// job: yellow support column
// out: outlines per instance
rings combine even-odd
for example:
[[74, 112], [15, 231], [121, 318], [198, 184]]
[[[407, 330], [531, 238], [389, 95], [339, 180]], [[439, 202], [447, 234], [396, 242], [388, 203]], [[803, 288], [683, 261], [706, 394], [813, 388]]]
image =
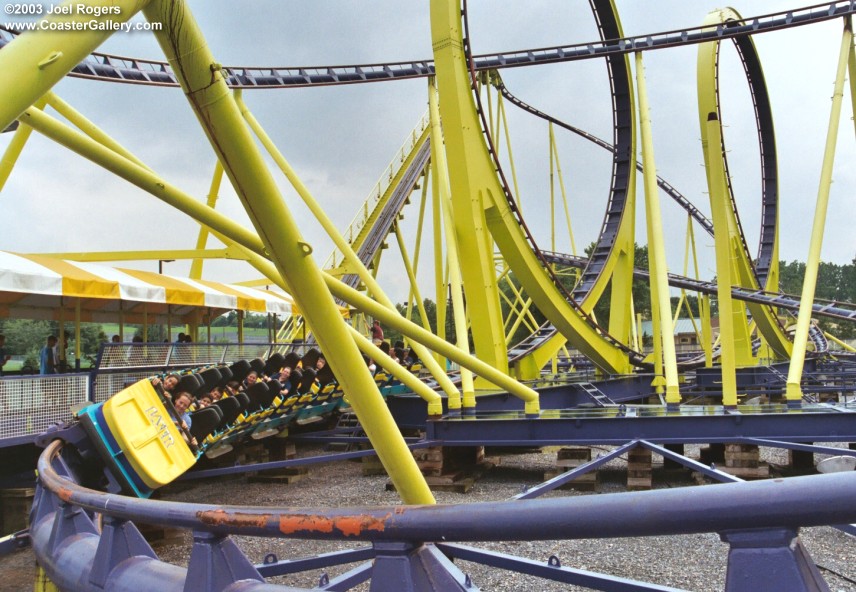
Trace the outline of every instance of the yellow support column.
[[665, 382], [666, 402], [668, 407], [673, 408], [677, 407], [681, 400], [679, 389], [673, 325], [672, 324], [667, 269], [662, 222], [658, 192], [647, 91], [641, 52], [637, 52], [635, 56], [642, 147], [643, 169], [648, 235], [650, 282], [657, 287], [656, 292], [657, 301], [652, 303], [652, 308], [656, 307], [659, 311], [659, 327], [654, 327], [653, 332], [662, 334], [662, 347]]
[[460, 16], [460, 2], [456, 0], [431, 0], [431, 22], [437, 83], [440, 90], [439, 105], [446, 144], [453, 211], [454, 229], [460, 250], [468, 255], [461, 266], [476, 353], [478, 357], [504, 372], [508, 369], [501, 308], [493, 261], [494, 246], [485, 216], [485, 210], [493, 201], [505, 199], [503, 195], [493, 193], [502, 190], [494, 178], [495, 173], [482, 134], [478, 132], [480, 124], [469, 90], [471, 85], [465, 63]]
[[[209, 189], [207, 200], [207, 206], [214, 209], [219, 196], [220, 188], [224, 171], [222, 165], [218, 160], [215, 165], [215, 169]], [[193, 259], [190, 270], [189, 277], [193, 279], [202, 279], [203, 259], [198, 257]], [[206, 226], [201, 225], [196, 245], [196, 250], [203, 250], [206, 248], [209, 230]]]
[[[87, 2], [91, 6], [112, 7], [119, 14], [108, 14], [96, 17], [72, 10], [73, 14], [60, 16], [53, 15], [42, 20], [42, 29], [17, 36], [0, 53], [0, 130], [5, 129], [112, 34], [146, 5], [149, 0], [98, 0]], [[84, 30], [60, 30], [59, 27], [88, 27]], [[62, 6], [72, 7], [78, 3], [68, 0]], [[96, 28], [87, 23], [98, 23]]]
[[[463, 296], [457, 237], [451, 212], [451, 199], [445, 146], [440, 122], [439, 99], [434, 78], [429, 83], [429, 107], [431, 131], [431, 160], [435, 183], [437, 184], [442, 214], [443, 226], [446, 230], [447, 261], [449, 272], [449, 283], [452, 301], [452, 309], [455, 328], [457, 348], [469, 354], [469, 346], [466, 313]], [[472, 374], [468, 369], [461, 367], [463, 399], [462, 404], [465, 413], [475, 413], [475, 388]], [[441, 224], [438, 219], [435, 224]]]
[[[734, 312], [731, 294], [732, 280], [732, 258], [733, 254], [728, 233], [715, 231], [716, 268], [717, 276], [717, 294], [720, 324], [720, 362], [722, 378], [723, 404], [727, 407], [736, 407], [737, 403], [735, 336], [735, 328], [741, 317]], [[709, 186], [712, 215], [715, 229], [727, 227], [729, 214], [722, 161], [720, 157], [721, 140], [719, 123], [716, 113], [712, 112], [708, 115], [707, 128], [707, 142], [704, 148], [708, 153], [709, 178], [716, 181]]]
[[[257, 235], [166, 182], [150, 171], [126, 159], [91, 139], [48, 116], [37, 109], [27, 109], [21, 121], [62, 145], [122, 177], [251, 252], [260, 255], [266, 254], [265, 246]], [[330, 275], [324, 274], [324, 280], [334, 295], [377, 317], [400, 331], [409, 338], [419, 342], [486, 378], [526, 402], [526, 412], [533, 415], [539, 412], [538, 396], [535, 391], [524, 386], [476, 358], [467, 355], [442, 339], [407, 321], [402, 317], [356, 291], [349, 288]], [[261, 272], [268, 277], [280, 277], [279, 272], [272, 266]], [[239, 310], [239, 341], [243, 341], [243, 313]], [[167, 320], [171, 322], [168, 307]]]
[[72, 124], [89, 137], [138, 165], [145, 167], [145, 164], [141, 161], [117, 141], [112, 138], [87, 118], [58, 96], [51, 91], [46, 94], [45, 97], [47, 104], [55, 110]]
[[[284, 174], [343, 255], [347, 263], [360, 278], [374, 298], [388, 308], [398, 314], [398, 310], [377, 282], [375, 277], [363, 263], [320, 206], [284, 157], [258, 123], [243, 101], [240, 92], [235, 92], [235, 99], [244, 118]], [[448, 377], [444, 368], [440, 367], [429, 351], [420, 344], [410, 344], [425, 367], [438, 382], [449, 399], [449, 405], [459, 406], [460, 393]], [[379, 267], [377, 259], [374, 267], [375, 273]], [[382, 251], [378, 251], [376, 257], [379, 258]]]
[[154, 0], [144, 11], [149, 22], [163, 22], [164, 28], [156, 36], [209, 140], [240, 198], [277, 270], [292, 288], [293, 297], [310, 324], [329, 363], [339, 378], [368, 436], [402, 499], [408, 504], [433, 504], [434, 499], [370, 374], [311, 255], [312, 247], [303, 239], [251, 134], [216, 62], [185, 0]]
[[[24, 147], [32, 132], [32, 127], [21, 125], [14, 133], [13, 137], [2, 157], [0, 160], [0, 192], [3, 189]], [[40, 109], [44, 109], [45, 101], [41, 100], [36, 103], [35, 108]]]
[[[725, 222], [715, 225], [715, 233], [727, 234], [729, 246], [732, 252], [730, 257], [732, 285], [738, 285], [752, 289], [777, 290], [778, 266], [778, 236], [775, 240], [767, 282], [764, 286], [759, 285], [744, 243], [736, 213], [730, 202], [733, 198], [725, 167], [725, 146], [721, 142], [719, 152], [704, 150], [708, 186], [710, 195], [729, 202]], [[747, 309], [769, 345], [783, 358], [790, 357], [791, 343], [781, 326], [771, 306], [748, 302], [732, 307], [733, 344], [728, 344], [734, 351], [736, 366], [752, 366], [758, 362], [754, 354]], [[699, 44], [697, 63], [697, 79], [700, 129], [704, 146], [714, 140], [707, 135], [709, 113], [716, 113], [719, 118], [718, 86], [719, 40]], [[740, 14], [730, 8], [714, 10], [704, 20], [704, 27], [721, 27], [724, 23], [742, 20]], [[717, 164], [710, 162], [714, 158], [724, 162]], [[713, 189], [722, 183], [724, 190]], [[722, 130], [720, 129], [718, 141], [722, 142]], [[714, 178], [714, 174], [721, 176]]]
[[[415, 277], [418, 267], [420, 258], [427, 201], [427, 172], [428, 166], [423, 171], [423, 180], [417, 224], [416, 236], [412, 266], [409, 262], [405, 265], [411, 265]], [[411, 285], [408, 294], [406, 317], [411, 319], [413, 300], [416, 299], [417, 304], [420, 308], [424, 308], [422, 297], [415, 280]], [[399, 244], [403, 257], [407, 259], [406, 251], [403, 245], [403, 238], [399, 240]], [[431, 327], [427, 318], [422, 310], [423, 322], [423, 326]], [[395, 227], [399, 231], [397, 223]]]
[[811, 238], [807, 260], [793, 347], [786, 388], [786, 399], [789, 407], [801, 405], [802, 393], [800, 386], [811, 320], [812, 308], [815, 292], [828, 204], [843, 97], [844, 86], [848, 60], [853, 38], [851, 21], [849, 17], [845, 21], [845, 28], [842, 38], [827, 135], [827, 139], [822, 166]]
[[412, 301], [415, 297], [417, 308], [420, 314], [422, 326], [430, 330], [430, 325], [418, 285], [417, 286], [416, 271], [409, 257], [407, 249], [398, 223], [393, 224], [393, 229], [408, 279], [410, 286], [408, 297], [408, 313], [407, 317], [409, 320]]
[[[448, 297], [446, 287], [443, 247], [443, 230], [439, 184], [436, 175], [432, 170], [433, 164], [428, 168], [431, 172], [433, 236], [435, 295], [437, 308], [436, 317], [437, 324], [436, 333], [442, 339], [446, 339], [446, 321], [447, 301]], [[446, 364], [447, 360], [435, 352], [438, 363]]]

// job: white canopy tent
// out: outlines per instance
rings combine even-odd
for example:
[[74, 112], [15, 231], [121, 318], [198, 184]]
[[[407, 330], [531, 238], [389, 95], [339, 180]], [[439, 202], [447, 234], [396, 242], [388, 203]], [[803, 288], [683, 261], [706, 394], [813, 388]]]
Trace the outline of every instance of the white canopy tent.
[[231, 310], [271, 313], [281, 316], [293, 313], [293, 303], [289, 296], [272, 291], [201, 280], [193, 280], [143, 271], [109, 267], [96, 264], [67, 261], [40, 255], [25, 255], [0, 251], [0, 318], [20, 318], [64, 321], [97, 322], [203, 324]]

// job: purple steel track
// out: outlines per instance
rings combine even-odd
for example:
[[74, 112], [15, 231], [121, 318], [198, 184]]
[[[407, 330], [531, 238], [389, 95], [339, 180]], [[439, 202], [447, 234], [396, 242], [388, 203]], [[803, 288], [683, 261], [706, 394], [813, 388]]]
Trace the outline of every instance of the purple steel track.
[[[822, 590], [828, 588], [796, 535], [800, 527], [856, 522], [856, 476], [854, 472], [709, 486], [694, 489], [692, 497], [678, 489], [606, 495], [437, 506], [400, 506], [307, 509], [205, 505], [137, 499], [90, 490], [74, 483], [71, 471], [61, 457], [62, 443], [51, 442], [38, 462], [40, 484], [32, 516], [32, 541], [39, 563], [60, 589], [80, 591], [113, 590], [174, 592], [180, 590], [280, 591], [296, 589], [268, 584], [227, 535], [371, 542], [375, 550], [371, 590], [471, 590], [476, 588], [430, 542], [541, 540], [669, 535], [716, 532], [731, 545], [726, 589], [733, 592], [754, 592], [760, 580], [771, 590]], [[158, 561], [131, 521], [193, 529], [194, 546], [187, 570]], [[606, 590], [665, 590], [669, 588], [570, 570], [557, 570], [551, 579], [570, 582], [578, 575]], [[527, 560], [459, 548], [460, 552], [485, 563], [532, 573], [543, 571], [523, 566]], [[104, 515], [104, 526], [99, 533], [91, 513]], [[456, 546], [443, 549], [454, 556]]]

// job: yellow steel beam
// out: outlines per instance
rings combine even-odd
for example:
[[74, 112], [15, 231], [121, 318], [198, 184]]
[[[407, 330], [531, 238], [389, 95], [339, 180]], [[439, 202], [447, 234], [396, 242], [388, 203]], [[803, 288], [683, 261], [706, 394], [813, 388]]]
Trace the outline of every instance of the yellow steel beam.
[[[257, 235], [227, 217], [199, 202], [193, 197], [170, 185], [148, 170], [130, 161], [36, 109], [28, 109], [20, 120], [60, 144], [134, 184], [198, 221], [205, 224], [220, 235], [258, 255], [266, 256], [266, 248]], [[465, 354], [441, 338], [435, 336], [399, 316], [390, 322], [388, 316], [381, 317], [374, 301], [345, 286], [339, 286], [334, 294], [347, 302], [359, 302], [362, 308], [398, 329], [411, 339], [429, 344], [435, 350], [493, 382], [529, 403], [527, 409], [531, 413], [538, 413], [537, 392], [499, 374], [495, 369], [473, 357]], [[333, 286], [340, 283], [332, 276], [325, 274], [324, 281]], [[250, 282], [255, 285], [263, 285], [270, 282], [262, 280], [262, 284]]]
[[[436, 318], [436, 333], [440, 338], [446, 339], [447, 291], [443, 245], [443, 229], [441, 207], [440, 185], [434, 159], [430, 161], [429, 172], [431, 183], [431, 196], [432, 206], [434, 277], [435, 285]], [[440, 354], [435, 352], [437, 362], [445, 365], [447, 361]], [[429, 81], [429, 89], [434, 83], [433, 76]]]
[[[212, 209], [216, 207], [224, 170], [221, 163], [217, 160], [215, 167], [207, 198], [207, 205]], [[201, 279], [202, 275], [204, 257], [194, 258], [191, 265], [189, 277], [193, 279]], [[196, 250], [202, 250], [206, 248], [209, 230], [206, 226], [200, 225], [196, 246]]]
[[[752, 351], [751, 339], [746, 328], [748, 324], [747, 307], [759, 329], [767, 342], [780, 357], [787, 358], [791, 351], [791, 343], [779, 324], [774, 311], [770, 306], [754, 303], [745, 303], [734, 308], [734, 345], [737, 365], [752, 365], [755, 361]], [[717, 88], [718, 84], [717, 61], [719, 41], [699, 44], [697, 76], [700, 126], [702, 133], [702, 144], [708, 143], [712, 140], [706, 136], [709, 130], [708, 115], [715, 112], [719, 118], [719, 107], [717, 101]], [[728, 233], [730, 247], [734, 284], [755, 289], [760, 288], [752, 269], [752, 264], [743, 248], [744, 242], [733, 207], [727, 207], [727, 222], [721, 226], [714, 226], [716, 232]], [[722, 199], [731, 200], [730, 190], [724, 166], [714, 167], [711, 158], [724, 161], [725, 149], [721, 143], [718, 152], [704, 150], [708, 186], [719, 184], [720, 180], [712, 178], [712, 170], [720, 171], [725, 189]], [[715, 26], [731, 20], [742, 20], [741, 16], [731, 8], [713, 11], [705, 17], [704, 26]], [[776, 290], [778, 282], [778, 221], [770, 272], [764, 289]], [[723, 344], [729, 347], [733, 344]]]
[[454, 230], [460, 251], [467, 254], [461, 266], [467, 303], [471, 316], [476, 356], [503, 371], [507, 371], [507, 357], [502, 326], [502, 315], [493, 265], [493, 246], [484, 211], [493, 202], [502, 198], [502, 192], [495, 178], [493, 168], [480, 132], [481, 126], [470, 92], [471, 84], [466, 66], [460, 19], [460, 4], [458, 0], [432, 0], [431, 5], [431, 20], [437, 85], [440, 90], [439, 106], [446, 145], [453, 210]]
[[215, 259], [245, 259], [242, 255], [233, 249], [224, 248], [225, 249], [192, 250], [129, 251], [76, 252], [39, 253], [50, 257], [75, 261], [88, 262], [126, 261], [153, 261], [169, 259], [192, 259], [196, 258]]
[[360, 350], [372, 359], [408, 388], [428, 403], [427, 412], [429, 416], [442, 416], [442, 399], [440, 395], [431, 389], [400, 363], [394, 360], [353, 327], [349, 327], [349, 331]]
[[[440, 121], [439, 100], [435, 79], [429, 86], [429, 103], [431, 146], [431, 158], [435, 182], [438, 188], [438, 199], [440, 206], [441, 218], [435, 220], [435, 224], [446, 229], [446, 257], [449, 273], [449, 286], [452, 303], [452, 310], [457, 346], [460, 350], [469, 354], [469, 342], [466, 319], [467, 313], [465, 307], [457, 237], [452, 218], [452, 203], [444, 139]], [[462, 389], [462, 407], [472, 411], [475, 407], [475, 387], [472, 373], [465, 367], [461, 369]]]
[[393, 225], [393, 229], [405, 269], [410, 285], [410, 293], [408, 297], [407, 318], [410, 319], [411, 304], [413, 299], [410, 294], [415, 296], [417, 308], [420, 314], [420, 319], [424, 328], [431, 330], [430, 324], [418, 286], [416, 276], [416, 270], [410, 260], [403, 236], [401, 232], [399, 224], [397, 222]]
[[[427, 165], [424, 174], [421, 192], [419, 210], [417, 221], [417, 226], [413, 260], [412, 267], [415, 275], [418, 271], [419, 258], [420, 258], [427, 201], [427, 191], [428, 187], [427, 180]], [[421, 294], [418, 289], [418, 285], [414, 282], [411, 286], [408, 293], [407, 310], [406, 318], [411, 318], [413, 300], [415, 296], [417, 303], [422, 303], [422, 299]], [[423, 327], [428, 323], [427, 315], [423, 314]]]
[[80, 2], [69, 0], [61, 4], [70, 8], [71, 14], [52, 15], [40, 21], [40, 29], [15, 37], [0, 53], [0, 130], [6, 128], [94, 50], [147, 4], [149, 0], [88, 0], [87, 5], [108, 8], [110, 13], [97, 17], [74, 9]]
[[786, 396], [789, 405], [797, 405], [801, 401], [802, 393], [800, 385], [804, 363], [820, 261], [821, 251], [832, 180], [832, 175], [842, 106], [847, 65], [853, 39], [851, 18], [847, 16], [842, 37], [827, 134], [809, 250], [807, 258], [796, 328], [794, 335], [794, 345], [787, 379]]
[[50, 106], [86, 135], [136, 164], [147, 168], [145, 164], [117, 141], [107, 134], [91, 121], [54, 93], [52, 91], [45, 94], [45, 98]]
[[[556, 174], [558, 178], [562, 198], [563, 208], [569, 236], [571, 250], [571, 254], [576, 256], [577, 252], [571, 221], [567, 196], [558, 151], [558, 147], [555, 138], [552, 121], [549, 127], [551, 150], [552, 157], [555, 161]], [[552, 177], [552, 168], [551, 170], [551, 179]]]
[[607, 340], [567, 303], [544, 270], [528, 242], [506, 200], [481, 132], [481, 124], [471, 95], [463, 44], [460, 8], [456, 0], [433, 0], [431, 4], [432, 35], [437, 79], [440, 90], [440, 109], [446, 141], [456, 226], [461, 251], [468, 254], [463, 274], [469, 310], [479, 312], [471, 315], [477, 357], [504, 371], [507, 367], [501, 311], [493, 266], [492, 237], [516, 276], [541, 312], [583, 353], [599, 367], [611, 373], [625, 373], [631, 370], [627, 355], [621, 348]]
[[122, 156], [35, 108], [25, 110], [20, 119], [21, 123], [31, 126], [45, 136], [88, 159], [187, 214], [196, 220], [202, 222], [228, 236], [243, 245], [252, 245], [253, 250], [260, 253], [265, 251], [258, 235], [199, 202], [192, 196], [165, 181], [148, 169], [132, 162]]
[[[32, 128], [21, 124], [15, 132], [0, 162], [0, 192], [3, 189], [24, 147], [32, 132]], [[43, 109], [46, 101], [43, 98], [34, 105], [36, 109]]]
[[657, 301], [651, 304], [659, 310], [660, 326], [652, 328], [654, 332], [660, 332], [662, 336], [663, 360], [665, 375], [666, 403], [671, 407], [680, 404], [681, 398], [679, 390], [677, 364], [674, 339], [674, 330], [672, 326], [667, 268], [665, 252], [665, 245], [657, 184], [657, 178], [646, 83], [641, 51], [635, 54], [636, 62], [637, 89], [639, 100], [639, 114], [642, 145], [643, 171], [648, 233], [650, 281], [652, 286], [656, 283]]
[[[394, 304], [381, 287], [375, 278], [379, 265], [375, 265], [373, 274], [367, 269], [354, 250], [353, 246], [344, 239], [330, 218], [313, 197], [305, 185], [260, 125], [244, 103], [240, 94], [235, 92], [235, 100], [244, 119], [266, 149], [328, 235], [345, 258], [346, 265], [356, 274], [376, 300], [396, 313], [400, 314]], [[438, 364], [429, 351], [420, 344], [413, 344], [414, 351], [450, 399], [450, 406], [459, 400], [460, 394], [442, 367]], [[415, 156], [415, 152], [411, 151], [411, 157]], [[315, 325], [309, 320], [310, 327]], [[377, 253], [378, 258], [382, 250]]]
[[313, 249], [301, 236], [295, 220], [285, 204], [232, 94], [185, 0], [153, 0], [144, 11], [149, 22], [162, 22], [165, 29], [155, 34], [217, 156], [224, 168], [277, 269], [291, 287], [293, 297], [312, 327], [319, 344], [340, 381], [379, 457], [405, 503], [430, 504], [434, 499], [372, 378], [311, 255]]
[[476, 357], [470, 356], [455, 346], [395, 314], [358, 291], [342, 283], [332, 276], [325, 274], [324, 279], [333, 294], [342, 300], [398, 330], [411, 339], [424, 344], [478, 375], [524, 401], [526, 414], [536, 415], [541, 412], [537, 392], [509, 377]]
[[727, 227], [730, 208], [728, 202], [723, 163], [721, 157], [721, 130], [716, 112], [710, 112], [706, 124], [706, 132], [701, 136], [707, 140], [704, 146], [708, 163], [709, 186], [712, 215], [715, 231], [716, 269], [717, 275], [717, 293], [720, 323], [720, 363], [722, 375], [723, 404], [727, 407], [735, 407], [737, 403], [736, 369], [737, 359], [734, 343], [736, 330], [741, 329], [746, 330], [742, 340], [748, 340], [748, 326], [744, 324], [745, 316], [734, 310], [731, 294], [733, 271], [732, 258], [736, 256], [730, 234], [716, 230]]

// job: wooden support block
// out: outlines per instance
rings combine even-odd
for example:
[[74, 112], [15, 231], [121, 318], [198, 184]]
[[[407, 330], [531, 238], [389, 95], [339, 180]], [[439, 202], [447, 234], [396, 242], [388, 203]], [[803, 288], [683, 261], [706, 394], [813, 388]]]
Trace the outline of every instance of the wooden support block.
[[763, 462], [754, 467], [720, 467], [721, 470], [737, 477], [748, 480], [759, 479], [766, 479], [770, 477], [769, 466], [767, 463]]
[[248, 482], [290, 484], [300, 480], [309, 473], [308, 467], [294, 467], [292, 468], [286, 468], [267, 471], [248, 476]]
[[0, 490], [0, 537], [4, 534], [11, 534], [18, 531], [26, 529], [29, 525], [29, 514], [34, 498], [35, 490], [31, 488], [13, 488]]
[[652, 489], [652, 480], [650, 476], [645, 478], [641, 477], [628, 477], [627, 482], [627, 489], [630, 491], [643, 491]]
[[628, 451], [627, 476], [627, 490], [648, 490], [652, 488], [652, 452], [644, 448], [638, 447]]
[[728, 444], [725, 448], [725, 468], [755, 469], [759, 467], [760, 461], [760, 453], [758, 445]]
[[268, 452], [268, 456], [270, 460], [287, 460], [296, 457], [296, 446], [292, 441], [275, 438], [271, 438], [264, 441]]
[[379, 458], [375, 456], [366, 456], [361, 458], [361, 468], [363, 476], [368, 476], [385, 475], [386, 471]]
[[579, 447], [571, 448], [567, 447], [565, 448], [560, 448], [557, 452], [557, 460], [575, 459], [580, 460], [583, 462], [587, 462], [591, 460], [591, 448]]

